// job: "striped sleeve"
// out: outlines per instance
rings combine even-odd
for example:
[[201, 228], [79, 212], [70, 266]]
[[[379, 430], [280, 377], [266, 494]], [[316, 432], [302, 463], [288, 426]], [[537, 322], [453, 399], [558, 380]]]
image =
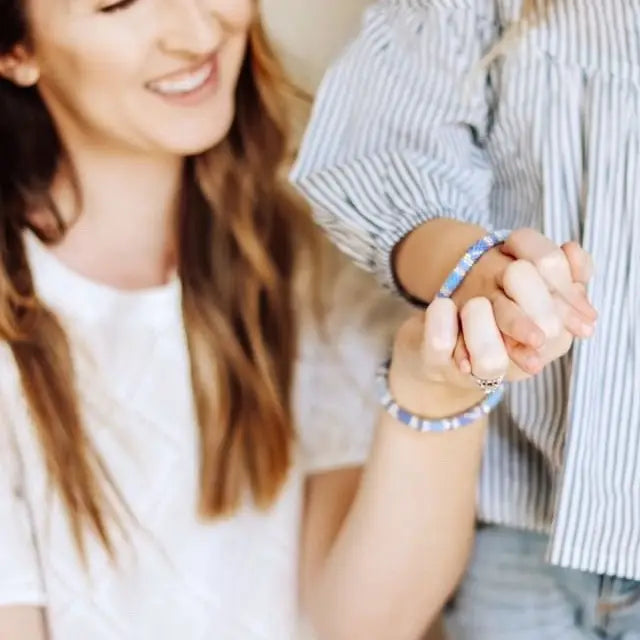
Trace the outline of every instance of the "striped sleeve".
[[388, 0], [375, 3], [366, 13], [361, 32], [327, 74], [321, 86], [299, 156], [291, 175], [292, 181], [312, 203], [318, 220], [342, 250], [363, 267], [376, 273], [383, 283], [393, 286], [390, 255], [397, 242], [422, 223], [437, 217], [451, 217], [488, 226], [488, 203], [492, 177], [482, 143], [487, 133], [492, 92], [488, 78], [478, 64], [494, 37], [495, 25], [491, 0]]

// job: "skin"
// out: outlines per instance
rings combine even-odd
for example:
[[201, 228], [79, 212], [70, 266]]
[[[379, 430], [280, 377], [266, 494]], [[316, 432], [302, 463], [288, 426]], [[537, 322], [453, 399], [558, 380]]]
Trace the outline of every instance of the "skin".
[[[30, 0], [27, 5], [32, 34], [33, 49], [19, 48], [0, 62], [0, 72], [22, 86], [37, 84], [56, 123], [70, 155], [81, 185], [82, 203], [76, 203], [63, 167], [51, 191], [60, 211], [70, 219], [79, 218], [55, 250], [60, 258], [81, 274], [119, 288], [132, 289], [157, 285], [167, 280], [174, 266], [173, 227], [184, 157], [211, 148], [224, 137], [233, 119], [235, 86], [244, 54], [253, 8], [250, 0], [188, 0], [140, 0], [124, 5], [102, 0]], [[213, 91], [196, 105], [185, 107], [168, 102], [146, 88], [147, 84], [180, 70], [188, 70], [216, 55], [219, 78]]]
[[[51, 190], [61, 212], [75, 222], [53, 252], [71, 269], [91, 279], [121, 289], [138, 290], [166, 283], [175, 269], [173, 225], [184, 157], [210, 148], [224, 137], [233, 118], [235, 85], [244, 54], [253, 7], [249, 0], [140, 0], [114, 4], [112, 0], [28, 0], [28, 13], [32, 28], [32, 49], [21, 46], [0, 60], [0, 73], [20, 86], [38, 85], [75, 167], [82, 195], [81, 203], [73, 199], [68, 173], [62, 165]], [[310, 477], [307, 484], [301, 560], [301, 598], [323, 639], [407, 640], [418, 637], [437, 614], [462, 575], [473, 537], [476, 481], [484, 437], [484, 422], [450, 433], [415, 433], [384, 413], [380, 418], [372, 453], [364, 470], [350, 469]], [[476, 404], [483, 395], [454, 364], [456, 342], [463, 341], [470, 366], [476, 374], [487, 378], [506, 373], [509, 362], [489, 297], [466, 299], [459, 314], [453, 302], [442, 300], [432, 305], [424, 316], [410, 318], [396, 336], [389, 384], [399, 403], [416, 413], [433, 418], [449, 416]], [[147, 89], [148, 83], [201, 63], [216, 55], [219, 76], [213, 90], [188, 105], [160, 97]], [[35, 607], [0, 607], [0, 636], [5, 640], [46, 640], [45, 611]]]
[[[477, 262], [454, 295], [455, 301], [461, 306], [474, 297], [480, 296], [489, 298], [511, 362], [508, 378], [518, 380], [537, 374], [550, 362], [565, 354], [574, 338], [589, 338], [595, 330], [597, 313], [588, 300], [585, 287], [594, 272], [591, 257], [577, 243], [568, 243], [560, 247], [537, 231], [530, 229], [520, 229], [513, 232], [504, 245], [490, 250]], [[398, 281], [405, 290], [420, 299], [431, 300], [450, 271], [469, 247], [487, 232], [480, 227], [443, 217], [424, 224], [408, 235], [395, 252], [395, 268]], [[468, 373], [471, 369], [464, 341], [460, 340], [456, 349], [455, 359], [460, 369]]]

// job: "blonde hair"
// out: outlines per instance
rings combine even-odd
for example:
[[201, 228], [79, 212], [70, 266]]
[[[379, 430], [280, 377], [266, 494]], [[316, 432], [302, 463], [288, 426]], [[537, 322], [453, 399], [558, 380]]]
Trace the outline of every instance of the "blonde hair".
[[497, 59], [505, 55], [512, 50], [515, 45], [522, 36], [527, 30], [540, 24], [547, 16], [552, 0], [523, 0], [520, 16], [517, 20], [507, 27], [502, 36], [482, 59], [480, 65], [481, 68], [486, 68]]

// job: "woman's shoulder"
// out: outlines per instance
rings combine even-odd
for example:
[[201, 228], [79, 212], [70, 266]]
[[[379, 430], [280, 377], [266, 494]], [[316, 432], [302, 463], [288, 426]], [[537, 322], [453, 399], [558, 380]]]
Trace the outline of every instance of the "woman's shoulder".
[[[366, 458], [374, 430], [378, 410], [375, 389], [375, 375], [379, 364], [388, 354], [396, 329], [407, 314], [407, 306], [382, 288], [371, 276], [352, 264], [334, 249], [329, 249], [325, 264], [313, 287], [306, 287], [304, 293], [307, 297], [301, 306], [305, 311], [302, 329], [297, 384], [297, 408], [298, 428], [306, 473], [315, 473], [362, 464]], [[322, 304], [320, 317], [316, 318], [310, 311], [309, 292], [319, 290]]]
[[299, 306], [302, 314], [302, 349], [312, 344], [316, 349], [347, 350], [354, 355], [358, 351], [369, 352], [374, 344], [379, 345], [377, 351], [388, 346], [401, 321], [406, 317], [409, 309], [406, 303], [380, 285], [373, 276], [357, 266], [330, 244], [322, 248], [323, 253], [320, 265], [310, 269], [304, 274], [300, 294], [302, 300]]

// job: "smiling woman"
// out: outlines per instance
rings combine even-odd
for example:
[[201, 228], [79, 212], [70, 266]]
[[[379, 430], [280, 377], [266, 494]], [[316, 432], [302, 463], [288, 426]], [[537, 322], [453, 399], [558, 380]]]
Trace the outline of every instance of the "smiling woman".
[[[37, 65], [40, 75], [39, 90], [55, 120], [71, 135], [133, 146], [151, 153], [173, 152], [194, 154], [209, 148], [224, 136], [233, 119], [235, 88], [243, 58], [253, 11], [250, 0], [220, 2], [219, 19], [214, 24], [204, 21], [202, 4], [169, 2], [160, 13], [154, 0], [115, 2], [87, 0], [65, 3], [47, 0], [30, 0], [29, 5], [32, 65]], [[176, 100], [192, 109], [175, 109]]]
[[[439, 609], [462, 571], [472, 531], [475, 482], [482, 446], [482, 414], [489, 406], [480, 390], [454, 374], [450, 358], [458, 333], [458, 319], [450, 301], [433, 306], [425, 324], [416, 317], [401, 325], [387, 377], [381, 380], [400, 404], [439, 422], [478, 403], [475, 426], [448, 434], [417, 433], [382, 411], [366, 469], [377, 413], [372, 398], [376, 367], [405, 311], [380, 293], [364, 275], [328, 256], [304, 207], [292, 198], [280, 178], [289, 147], [284, 78], [263, 34], [254, 1], [246, 0], [0, 0], [0, 579], [0, 637], [4, 640], [206, 640], [295, 640], [300, 599], [323, 639], [412, 640]], [[476, 333], [476, 315], [490, 327], [482, 301], [463, 323], [474, 365], [504, 357], [499, 340]], [[424, 359], [415, 357], [414, 344], [424, 346]]]

